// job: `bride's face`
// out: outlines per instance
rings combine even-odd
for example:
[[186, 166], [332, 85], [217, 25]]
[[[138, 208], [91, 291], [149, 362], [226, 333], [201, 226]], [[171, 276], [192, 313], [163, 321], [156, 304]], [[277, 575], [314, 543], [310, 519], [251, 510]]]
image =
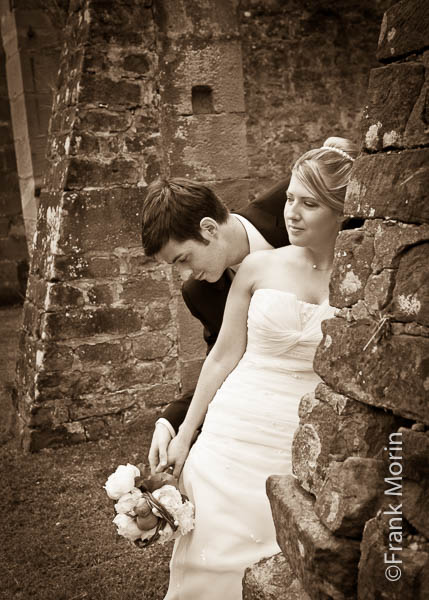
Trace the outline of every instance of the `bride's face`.
[[338, 233], [342, 218], [340, 214], [316, 199], [315, 195], [304, 186], [292, 172], [290, 183], [286, 193], [287, 197], [284, 213], [285, 222], [291, 244], [303, 247], [310, 246], [319, 246], [325, 243], [331, 244]]

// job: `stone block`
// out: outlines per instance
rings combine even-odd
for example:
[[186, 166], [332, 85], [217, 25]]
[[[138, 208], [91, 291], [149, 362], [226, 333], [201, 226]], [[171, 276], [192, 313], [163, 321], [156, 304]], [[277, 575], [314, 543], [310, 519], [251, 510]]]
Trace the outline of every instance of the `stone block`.
[[371, 152], [389, 148], [403, 148], [405, 144], [405, 130], [412, 111], [418, 99], [425, 80], [425, 70], [423, 64], [415, 62], [405, 62], [407, 63], [394, 64], [371, 70], [370, 75], [367, 100], [368, 104], [365, 108], [362, 123], [362, 147]]
[[188, 115], [196, 114], [192, 91], [195, 86], [199, 86], [211, 91], [210, 95], [212, 108], [203, 112], [220, 113], [244, 113], [245, 109], [244, 101], [243, 74], [241, 56], [241, 44], [236, 41], [215, 41], [197, 46], [188, 39], [180, 40], [176, 40], [174, 44], [162, 65], [163, 101], [171, 106], [172, 110], [178, 115]]
[[384, 498], [384, 486], [385, 466], [381, 460], [353, 456], [348, 458], [343, 462], [332, 462], [327, 470], [325, 482], [318, 493], [314, 509], [316, 514], [327, 528], [336, 535], [357, 538], [361, 537], [365, 524], [370, 518], [374, 517]]
[[147, 274], [138, 279], [131, 279], [122, 283], [122, 289], [119, 294], [120, 300], [126, 303], [133, 303], [137, 305], [163, 300], [167, 303], [171, 297], [169, 282], [164, 279], [164, 277], [157, 272]]
[[236, 12], [236, 3], [229, 0], [218, 0], [214, 5], [207, 3], [203, 4], [197, 0], [189, 0], [185, 2], [171, 2], [166, 10], [159, 6], [153, 15], [157, 25], [162, 33], [172, 40], [182, 37], [191, 38], [228, 38], [239, 34]]
[[153, 67], [151, 58], [144, 54], [132, 54], [130, 53], [125, 56], [122, 62], [122, 67], [124, 70], [139, 74], [140, 75], [144, 75], [151, 71]]
[[363, 155], [356, 159], [347, 191], [345, 203], [345, 214], [357, 217], [394, 219], [407, 223], [423, 223], [429, 221], [429, 148], [406, 150], [396, 153], [383, 153], [367, 156]]
[[401, 322], [408, 321], [416, 322], [429, 327], [429, 279], [427, 269], [429, 258], [429, 243], [422, 243], [411, 248], [402, 254], [396, 277], [396, 283], [393, 290], [392, 299], [387, 309], [392, 318]]
[[322, 322], [323, 339], [316, 352], [314, 363], [314, 368], [327, 384], [340, 393], [370, 405], [391, 410], [395, 415], [429, 424], [429, 407], [427, 391], [428, 379], [427, 365], [429, 349], [429, 338], [403, 335], [390, 335], [387, 321], [376, 335], [381, 322], [377, 320], [363, 319], [351, 322], [336, 318]]
[[139, 177], [139, 165], [133, 160], [126, 158], [116, 158], [108, 161], [90, 160], [82, 158], [72, 157], [69, 164], [65, 186], [67, 190], [90, 188], [92, 187], [103, 188], [116, 185], [137, 184]]
[[397, 223], [389, 221], [377, 221], [373, 221], [375, 257], [372, 264], [372, 268], [375, 273], [379, 273], [384, 269], [398, 268], [403, 252], [413, 246], [429, 241], [429, 224], [423, 224], [418, 226], [402, 223]]
[[[358, 600], [426, 600], [429, 587], [429, 543], [423, 543], [414, 541], [405, 520], [400, 529], [389, 528], [389, 515], [380, 514], [366, 523], [361, 544], [361, 558], [359, 564], [358, 589]], [[384, 562], [395, 560], [401, 562], [393, 563]], [[399, 525], [399, 521], [391, 525]]]
[[341, 308], [355, 304], [358, 300], [363, 298], [365, 286], [371, 270], [371, 263], [374, 255], [373, 242], [373, 237], [366, 234], [366, 230], [358, 229], [356, 230], [348, 230], [340, 232], [335, 245], [335, 257], [333, 270], [330, 282], [330, 292], [329, 296], [331, 305], [336, 307]]
[[333, 598], [337, 600], [356, 598], [357, 568], [360, 554], [358, 541], [335, 536], [320, 522], [314, 511], [314, 499], [302, 489], [296, 479], [291, 476], [271, 475], [267, 481], [267, 492], [271, 505], [279, 545], [293, 571], [310, 597], [327, 600]]
[[[246, 142], [246, 128], [244, 114], [236, 113], [222, 113], [220, 114], [204, 114], [185, 117], [178, 117], [174, 122], [168, 114], [163, 117], [166, 130], [163, 134], [167, 140], [172, 140], [167, 148], [170, 158], [171, 176], [182, 176], [207, 181], [225, 179], [245, 178], [248, 173]], [[223, 152], [228, 147], [228, 153]]]
[[[126, 3], [117, 3], [113, 12], [111, 6], [108, 0], [95, 0], [91, 3], [89, 24], [90, 30], [91, 42], [102, 45], [107, 43], [115, 45], [145, 46], [154, 43], [153, 36], [153, 19], [150, 5], [143, 3], [136, 3], [131, 6]], [[136, 23], [141, 25], [136, 29]]]
[[120, 413], [129, 408], [138, 402], [138, 391], [119, 391], [111, 393], [101, 394], [96, 394], [82, 398], [77, 399], [69, 406], [70, 419], [73, 421], [116, 413]]
[[79, 120], [76, 125], [76, 130], [79, 135], [81, 129], [86, 132], [96, 133], [117, 132], [125, 131], [130, 127], [132, 120], [130, 112], [114, 112], [106, 110], [95, 110], [80, 111]]
[[34, 299], [36, 303], [43, 306], [49, 312], [58, 311], [63, 309], [83, 307], [85, 304], [85, 298], [82, 290], [76, 287], [63, 283], [55, 283], [46, 285], [46, 295], [43, 303], [41, 298]]
[[177, 398], [178, 390], [177, 384], [171, 383], [164, 383], [160, 384], [156, 384], [139, 392], [139, 409], [141, 413], [142, 408], [157, 408], [165, 406]]
[[206, 355], [207, 349], [203, 336], [203, 328], [199, 320], [194, 317], [190, 312], [181, 297], [177, 303], [177, 321], [179, 336], [179, 350], [181, 358], [186, 361], [198, 359], [199, 360]]
[[387, 304], [391, 298], [392, 292], [395, 282], [396, 270], [392, 269], [383, 269], [380, 273], [370, 275], [367, 281], [364, 292], [364, 301], [370, 314], [378, 314]]
[[279, 553], [271, 557], [263, 559], [245, 570], [243, 581], [243, 600], [310, 600], [310, 598], [303, 588], [300, 582], [295, 576], [283, 554]]
[[402, 482], [402, 489], [403, 511], [405, 518], [422, 534], [429, 539], [429, 434], [409, 429], [402, 428], [398, 430], [401, 434], [400, 456], [403, 461], [403, 471], [400, 475], [404, 478]]
[[390, 433], [398, 428], [397, 419], [392, 415], [332, 391], [329, 387], [322, 383], [317, 386], [315, 393], [307, 394], [302, 398], [299, 408], [300, 424], [294, 436], [292, 447], [292, 458], [293, 470], [304, 489], [317, 496], [325, 480], [330, 464], [334, 461], [344, 461], [353, 455], [366, 459], [380, 458]]
[[48, 372], [57, 371], [63, 372], [71, 368], [74, 358], [74, 352], [73, 348], [67, 346], [54, 343], [50, 343], [38, 349], [36, 356], [36, 361], [39, 366], [43, 366], [42, 369]]
[[81, 104], [98, 108], [100, 104], [109, 109], [118, 108], [122, 109], [126, 108], [128, 109], [141, 106], [141, 90], [138, 84], [125, 81], [115, 81], [109, 78], [86, 72], [82, 74], [79, 86], [80, 90], [79, 95], [79, 100]]
[[147, 327], [152, 330], [159, 330], [164, 328], [171, 324], [172, 320], [172, 316], [171, 311], [169, 306], [165, 304], [166, 303], [161, 300], [149, 302], [145, 309], [143, 313], [144, 317], [144, 322]]
[[105, 366], [118, 364], [124, 361], [127, 357], [123, 342], [119, 341], [111, 341], [107, 342], [83, 344], [77, 347], [74, 352], [80, 363], [80, 367], [83, 371], [92, 369], [96, 366]]
[[419, 96], [414, 106], [407, 123], [404, 136], [404, 140], [406, 147], [419, 146], [427, 145], [429, 138], [429, 130], [427, 126], [427, 116], [429, 108], [429, 54], [426, 50], [424, 57], [424, 61], [426, 69], [426, 79]]
[[421, 50], [429, 46], [429, 11], [426, 3], [419, 0], [404, 0], [394, 4], [385, 12], [382, 23], [376, 56], [378, 61], [389, 61], [393, 58], [402, 57]]
[[77, 252], [95, 251], [100, 255], [107, 253], [111, 253], [113, 249], [122, 247], [127, 248], [141, 247], [141, 234], [139, 222], [139, 216], [142, 193], [142, 189], [132, 188], [122, 188], [91, 190], [64, 193], [63, 197], [64, 209], [60, 215], [62, 225], [60, 238], [58, 242], [58, 250], [66, 256]]
[[64, 313], [48, 313], [44, 315], [41, 329], [43, 333], [42, 339], [58, 340], [62, 339], [83, 338], [104, 334], [123, 334], [140, 331], [141, 327], [141, 318], [134, 310], [126, 308], [116, 307], [110, 307], [91, 310], [75, 310]]
[[141, 335], [132, 338], [132, 343], [133, 353], [136, 358], [140, 360], [152, 360], [156, 358], [164, 358], [169, 354], [173, 346], [173, 341], [170, 336], [157, 332], [156, 333], [150, 332], [146, 332]]

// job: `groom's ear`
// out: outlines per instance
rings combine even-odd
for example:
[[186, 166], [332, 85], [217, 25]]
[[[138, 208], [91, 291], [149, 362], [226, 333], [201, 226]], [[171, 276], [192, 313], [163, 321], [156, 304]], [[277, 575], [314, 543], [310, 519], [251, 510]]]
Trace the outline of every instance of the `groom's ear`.
[[209, 240], [217, 235], [219, 228], [217, 221], [210, 217], [205, 217], [201, 219], [200, 224], [201, 233], [205, 239]]

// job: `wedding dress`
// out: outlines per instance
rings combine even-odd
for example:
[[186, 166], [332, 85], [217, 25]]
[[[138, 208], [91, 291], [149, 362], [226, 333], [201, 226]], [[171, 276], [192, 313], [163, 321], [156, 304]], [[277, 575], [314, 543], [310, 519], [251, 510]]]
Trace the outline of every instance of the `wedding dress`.
[[242, 600], [242, 579], [245, 568], [264, 558], [280, 552], [265, 487], [266, 478], [272, 474], [286, 474], [291, 472], [291, 442], [298, 423], [298, 405], [302, 396], [313, 389], [320, 380], [312, 368], [314, 354], [321, 337], [321, 321], [334, 315], [327, 301], [318, 306], [301, 301], [292, 293], [266, 288], [256, 290], [251, 299], [248, 315], [248, 339], [246, 351], [239, 363], [226, 379], [209, 406], [202, 432], [191, 449], [182, 473], [184, 491], [195, 505], [195, 527], [193, 531], [176, 541], [170, 565], [170, 582], [166, 600]]

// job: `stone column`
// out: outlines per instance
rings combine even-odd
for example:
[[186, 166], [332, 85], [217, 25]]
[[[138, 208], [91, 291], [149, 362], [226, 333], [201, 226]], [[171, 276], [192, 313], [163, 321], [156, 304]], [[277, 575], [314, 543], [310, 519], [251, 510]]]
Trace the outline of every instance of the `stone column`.
[[21, 203], [12, 128], [6, 77], [5, 55], [0, 44], [0, 305], [22, 302], [25, 292], [26, 276], [28, 269], [28, 255]]
[[[233, 211], [248, 202], [246, 129], [241, 48], [238, 23], [238, 2], [229, 0], [168, 0], [154, 3], [155, 17], [159, 30], [161, 134], [167, 174], [208, 182]], [[201, 325], [191, 316], [180, 297], [177, 307], [177, 319], [179, 330], [179, 351], [182, 388], [185, 393], [195, 385], [206, 349], [203, 343]], [[181, 284], [176, 277], [177, 292]]]
[[293, 466], [297, 479], [272, 476], [267, 483], [280, 546], [310, 598], [408, 599], [427, 598], [429, 563], [428, 491], [429, 437], [428, 371], [429, 357], [429, 282], [427, 274], [429, 251], [429, 132], [427, 127], [429, 12], [427, 5], [416, 0], [399, 2], [384, 14], [377, 56], [384, 66], [371, 70], [367, 103], [362, 121], [362, 152], [355, 164], [344, 208], [348, 215], [366, 219], [362, 229], [342, 232], [337, 241], [329, 301], [339, 309], [336, 317], [323, 323], [323, 339], [316, 354], [315, 369], [325, 382], [300, 402], [300, 425], [293, 443]]
[[[2, 36], [6, 54], [6, 69], [13, 128], [13, 133], [18, 170], [21, 199], [29, 252], [31, 255], [33, 237], [36, 225], [38, 197], [46, 168], [46, 147], [48, 126], [56, 80], [58, 67], [61, 28], [59, 23], [54, 26], [41, 2], [35, 1], [18, 0], [12, 4], [6, 1], [1, 1]], [[58, 15], [64, 14], [58, 10]]]
[[67, 24], [49, 135], [47, 180], [41, 198], [18, 363], [18, 411], [24, 446], [33, 450], [46, 446], [100, 438], [135, 420], [147, 420], [155, 407], [173, 399], [178, 388], [176, 328], [172, 320], [172, 274], [144, 257], [141, 247], [139, 208], [146, 181], [161, 171], [160, 156], [156, 41], [151, 9], [138, 0], [121, 0], [113, 4], [99, 0], [72, 0]]

